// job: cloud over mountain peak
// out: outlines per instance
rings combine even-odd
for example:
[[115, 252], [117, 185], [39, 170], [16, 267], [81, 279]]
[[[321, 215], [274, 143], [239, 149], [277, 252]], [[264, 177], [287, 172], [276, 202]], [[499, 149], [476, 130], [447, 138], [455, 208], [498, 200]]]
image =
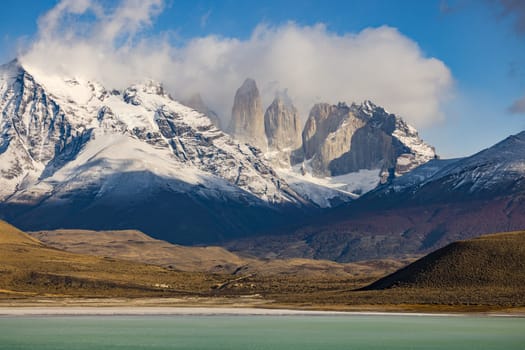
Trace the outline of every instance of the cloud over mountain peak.
[[72, 1], [64, 0], [40, 18], [38, 35], [21, 57], [22, 63], [53, 73], [99, 80], [107, 86], [123, 88], [134, 82], [148, 78], [162, 81], [173, 96], [183, 98], [198, 92], [203, 95], [211, 107], [219, 113], [224, 122], [229, 119], [234, 92], [247, 76], [255, 78], [261, 90], [263, 105], [269, 105], [277, 90], [287, 89], [304, 120], [312, 105], [317, 102], [359, 101], [371, 99], [401, 115], [416, 126], [427, 126], [443, 118], [440, 105], [450, 93], [453, 79], [447, 66], [440, 60], [426, 56], [417, 44], [394, 28], [386, 26], [365, 29], [358, 33], [339, 34], [332, 32], [323, 24], [304, 26], [291, 22], [278, 26], [258, 25], [247, 40], [211, 35], [189, 39], [184, 45], [175, 45], [169, 37], [161, 35], [148, 35], [147, 28], [152, 25], [165, 6], [161, 0], [135, 1], [124, 1], [112, 7], [93, 0]]

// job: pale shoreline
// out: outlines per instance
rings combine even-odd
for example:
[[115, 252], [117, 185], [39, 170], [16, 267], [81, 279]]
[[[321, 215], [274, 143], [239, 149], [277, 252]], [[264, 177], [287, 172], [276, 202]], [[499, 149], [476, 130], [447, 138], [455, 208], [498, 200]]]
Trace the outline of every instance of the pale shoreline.
[[0, 316], [61, 316], [63, 315], [80, 316], [84, 315], [89, 316], [166, 316], [174, 315], [187, 316], [218, 316], [222, 315], [227, 316], [240, 315], [267, 316], [295, 316], [339, 315], [352, 314], [348, 312], [299, 310], [287, 309], [269, 309], [245, 307], [131, 307], [113, 306], [93, 307], [87, 306], [85, 307], [0, 307]]
[[523, 314], [492, 313], [439, 313], [417, 312], [392, 312], [370, 311], [321, 311], [305, 310], [283, 309], [273, 309], [244, 307], [139, 307], [105, 306], [101, 307], [85, 306], [80, 307], [76, 306], [72, 307], [39, 307], [32, 306], [28, 307], [0, 307], [0, 318], [19, 317], [36, 317], [69, 316], [73, 317], [78, 316], [411, 316], [456, 317], [474, 316], [479, 317], [525, 317]]
[[0, 300], [0, 318], [21, 317], [84, 316], [253, 316], [400, 316], [496, 316], [525, 317], [525, 308], [490, 310], [482, 310], [473, 308], [469, 310], [439, 309], [426, 309], [420, 305], [333, 305], [329, 306], [313, 305], [273, 304], [257, 295], [248, 295], [243, 297], [233, 298], [201, 298], [197, 297], [175, 298], [141, 298], [137, 299], [123, 298], [46, 298], [8, 299]]

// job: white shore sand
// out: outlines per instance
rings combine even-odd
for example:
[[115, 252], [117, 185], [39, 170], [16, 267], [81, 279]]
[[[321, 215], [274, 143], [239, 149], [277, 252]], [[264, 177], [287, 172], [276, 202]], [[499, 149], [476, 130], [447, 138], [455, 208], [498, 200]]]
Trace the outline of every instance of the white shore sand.
[[380, 308], [376, 306], [364, 305], [354, 309], [340, 310], [316, 310], [284, 305], [280, 307], [268, 305], [258, 295], [236, 298], [144, 298], [138, 299], [116, 298], [41, 298], [13, 300], [0, 300], [0, 317], [47, 316], [187, 316], [191, 315], [198, 316], [309, 316], [370, 316], [374, 315], [385, 316], [502, 316], [525, 317], [525, 309], [505, 310], [490, 312], [466, 312], [423, 310], [412, 310], [394, 309], [386, 307]]
[[256, 316], [355, 316], [359, 315], [368, 316], [372, 315], [385, 316], [463, 316], [465, 314], [443, 313], [417, 313], [395, 312], [370, 312], [318, 311], [282, 309], [246, 308], [220, 307], [123, 307], [119, 306], [111, 307], [33, 307], [0, 307], [0, 317], [41, 316], [243, 316], [247, 316], [251, 315]]
[[93, 315], [100, 316], [123, 315], [136, 316], [147, 315], [246, 315], [331, 315], [342, 314], [338, 312], [308, 311], [281, 309], [236, 308], [227, 307], [223, 308], [197, 307], [126, 307], [117, 306], [113, 307], [0, 307], [0, 316], [22, 316], [41, 315], [50, 316], [55, 315], [59, 316], [64, 315]]

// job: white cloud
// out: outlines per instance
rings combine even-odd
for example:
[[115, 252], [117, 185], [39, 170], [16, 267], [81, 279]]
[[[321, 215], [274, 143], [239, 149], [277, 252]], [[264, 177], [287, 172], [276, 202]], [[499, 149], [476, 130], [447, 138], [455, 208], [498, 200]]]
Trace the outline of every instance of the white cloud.
[[[22, 57], [23, 62], [62, 74], [82, 76], [101, 81], [112, 88], [124, 88], [131, 83], [147, 78], [159, 79], [173, 95], [181, 98], [199, 91], [211, 107], [219, 112], [223, 119], [228, 119], [235, 91], [247, 76], [256, 79], [266, 105], [270, 103], [277, 89], [286, 89], [304, 118], [313, 104], [317, 102], [359, 101], [369, 99], [402, 116], [417, 126], [427, 126], [443, 118], [440, 107], [452, 87], [452, 78], [449, 69], [438, 59], [426, 57], [417, 44], [394, 28], [385, 26], [342, 35], [331, 32], [323, 25], [300, 26], [292, 22], [278, 27], [258, 26], [247, 40], [212, 36], [191, 39], [182, 47], [172, 45], [162, 36], [144, 38], [141, 31], [151, 25], [155, 17], [162, 9], [162, 0], [126, 1], [111, 9], [105, 8], [99, 3], [89, 0], [76, 1], [64, 0], [40, 19], [39, 35], [31, 47]], [[87, 19], [81, 21], [81, 14], [90, 14]]]

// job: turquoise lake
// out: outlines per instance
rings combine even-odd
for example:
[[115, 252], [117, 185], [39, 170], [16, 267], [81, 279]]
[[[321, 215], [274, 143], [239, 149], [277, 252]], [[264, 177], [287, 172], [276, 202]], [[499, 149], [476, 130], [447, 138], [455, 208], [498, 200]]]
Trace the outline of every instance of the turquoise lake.
[[491, 317], [399, 316], [360, 316], [164, 316], [40, 317], [10, 317], [0, 318], [0, 349], [79, 350], [106, 349], [217, 349], [233, 350], [296, 349], [468, 349], [525, 349], [525, 318]]

